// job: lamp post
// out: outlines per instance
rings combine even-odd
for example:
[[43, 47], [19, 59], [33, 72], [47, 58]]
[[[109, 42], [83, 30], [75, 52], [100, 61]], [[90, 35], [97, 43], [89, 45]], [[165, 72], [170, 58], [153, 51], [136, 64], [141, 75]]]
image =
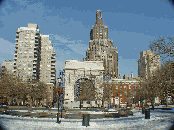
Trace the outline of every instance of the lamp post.
[[[57, 123], [61, 123], [61, 121], [59, 119], [59, 98], [60, 100], [59, 96], [61, 92], [60, 90], [55, 92], [58, 93], [58, 108], [57, 119]], [[62, 78], [58, 78], [59, 87], [60, 87], [61, 79]]]

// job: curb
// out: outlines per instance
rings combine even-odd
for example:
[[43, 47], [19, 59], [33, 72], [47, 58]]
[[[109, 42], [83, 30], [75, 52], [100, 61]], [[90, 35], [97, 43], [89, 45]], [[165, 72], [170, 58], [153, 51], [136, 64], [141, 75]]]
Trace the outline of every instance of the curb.
[[[57, 119], [58, 118], [48, 118], [50, 119], [46, 118], [39, 118], [25, 117], [10, 116], [4, 115], [0, 115], [0, 118], [7, 119], [11, 119], [26, 120], [31, 120], [44, 121], [48, 121], [52, 122], [55, 121], [56, 123]], [[143, 118], [143, 116], [138, 116], [136, 117], [131, 117], [133, 118], [128, 117], [116, 118], [111, 118], [97, 119], [90, 119], [90, 122], [99, 122], [108, 121], [123, 120], [136, 119]], [[62, 118], [62, 120], [60, 117], [61, 122], [82, 122], [82, 119], [66, 119]]]

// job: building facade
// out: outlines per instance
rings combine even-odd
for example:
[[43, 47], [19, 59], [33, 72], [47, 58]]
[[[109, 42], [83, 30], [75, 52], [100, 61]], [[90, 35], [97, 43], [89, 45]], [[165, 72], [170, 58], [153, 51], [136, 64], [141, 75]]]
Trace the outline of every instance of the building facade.
[[56, 60], [55, 59], [55, 55], [56, 55], [50, 40], [49, 39], [49, 35], [41, 35], [37, 24], [30, 23], [29, 22], [27, 27], [19, 27], [16, 32], [15, 54], [14, 61], [14, 67], [13, 72], [14, 76], [17, 76], [21, 78], [23, 82], [27, 82], [40, 81], [46, 84], [47, 86], [46, 90], [47, 94], [44, 100], [44, 104], [46, 105], [50, 105], [53, 101], [53, 90], [55, 86], [56, 80], [56, 73], [55, 64]]
[[55, 87], [56, 81], [56, 76], [55, 61], [56, 63], [55, 56], [56, 54], [53, 48], [53, 44], [52, 46], [50, 39], [49, 41], [49, 35], [41, 35], [41, 53], [40, 70], [40, 79], [38, 79], [42, 82], [46, 83], [47, 87], [46, 92], [47, 90], [46, 102], [43, 103], [46, 105], [47, 105], [51, 106], [53, 101], [53, 91]]
[[146, 51], [141, 51], [139, 55], [138, 64], [138, 77], [144, 77], [148, 78], [153, 72], [154, 71], [160, 66], [160, 57], [159, 55], [155, 55], [153, 51], [148, 50]]
[[14, 63], [14, 61], [12, 60], [6, 61], [6, 59], [3, 63], [2, 61], [2, 74], [6, 73], [11, 74], [13, 75]]
[[139, 85], [139, 81], [138, 81], [134, 79], [111, 79], [110, 81], [106, 83], [107, 88], [110, 84], [111, 88], [109, 92], [109, 99], [108, 103], [109, 103], [111, 107], [126, 107], [138, 104], [138, 103], [140, 104], [138, 100], [136, 98], [136, 92], [137, 88], [141, 85]]
[[38, 28], [38, 26], [39, 25], [30, 23], [29, 22], [28, 27], [21, 27], [17, 29], [16, 33], [15, 54], [14, 61], [15, 59], [14, 66], [14, 75], [15, 75], [21, 78], [23, 82], [30, 81], [39, 80], [39, 73], [40, 63], [41, 43], [40, 32]]
[[113, 41], [108, 39], [108, 26], [104, 26], [102, 16], [102, 14], [100, 10], [97, 10], [96, 15], [96, 20], [95, 25], [91, 28], [90, 33], [90, 37], [89, 46], [86, 53], [86, 57], [82, 60], [87, 61], [103, 61], [103, 63], [105, 70], [104, 75], [108, 75], [109, 77], [118, 78], [118, 56], [117, 47], [114, 47], [113, 45]]
[[95, 101], [98, 101], [98, 105], [101, 106], [101, 101], [103, 93], [103, 89], [102, 85], [103, 81], [103, 70], [104, 72], [103, 62], [101, 61], [83, 61], [71, 60], [67, 60], [65, 63], [65, 69], [64, 67], [65, 75], [65, 85], [64, 106], [71, 107], [79, 107], [79, 104], [82, 99], [83, 105], [83, 106], [87, 104], [84, 102], [89, 102], [89, 104], [87, 105], [91, 106], [95, 104]]
[[53, 48], [53, 44], [52, 46], [50, 39], [49, 41], [49, 35], [41, 35], [41, 54], [40, 69], [40, 81], [47, 83], [51, 83], [55, 84], [56, 80], [56, 76], [55, 63], [56, 62], [55, 57], [56, 54]]

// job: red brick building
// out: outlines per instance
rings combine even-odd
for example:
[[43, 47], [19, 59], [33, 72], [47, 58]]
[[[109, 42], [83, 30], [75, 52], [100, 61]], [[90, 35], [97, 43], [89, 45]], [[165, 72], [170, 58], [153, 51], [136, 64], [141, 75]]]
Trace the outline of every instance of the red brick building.
[[113, 86], [110, 88], [112, 88], [110, 92], [110, 97], [109, 102], [111, 106], [116, 107], [118, 106], [123, 107], [128, 107], [128, 106], [130, 107], [135, 104], [138, 106], [139, 100], [135, 98], [137, 87], [139, 87], [139, 81], [135, 79], [112, 79], [108, 82], [106, 83], [111, 86]]

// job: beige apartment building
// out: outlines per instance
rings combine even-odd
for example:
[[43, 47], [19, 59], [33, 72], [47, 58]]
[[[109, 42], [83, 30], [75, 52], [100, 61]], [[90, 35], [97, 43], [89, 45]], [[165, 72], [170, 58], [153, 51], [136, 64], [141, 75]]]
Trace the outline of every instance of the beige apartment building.
[[4, 60], [6, 61], [2, 62], [2, 74], [6, 72], [6, 73], [11, 74], [13, 74], [14, 62], [13, 60], [7, 60], [9, 61]]
[[149, 50], [145, 50], [147, 51], [141, 51], [139, 55], [138, 64], [138, 77], [144, 77], [148, 78], [153, 72], [154, 71], [160, 66], [160, 57], [159, 55], [155, 55], [153, 51]]
[[39, 78], [40, 57], [41, 48], [40, 33], [40, 32], [38, 28], [38, 26], [39, 25], [30, 23], [29, 22], [28, 27], [19, 27], [16, 32], [15, 54], [14, 61], [15, 59], [14, 66], [14, 73], [15, 75], [20, 77], [24, 82], [29, 81], [38, 80]]
[[49, 35], [41, 35], [41, 54], [40, 69], [40, 81], [47, 83], [52, 83], [54, 84], [56, 80], [56, 75], [55, 64], [56, 60], [55, 59], [55, 55], [56, 55], [50, 40], [49, 39]]
[[55, 59], [55, 55], [56, 55], [50, 40], [49, 39], [49, 35], [41, 35], [37, 24], [32, 23], [28, 23], [28, 27], [19, 27], [16, 32], [15, 54], [14, 61], [14, 69], [13, 71], [14, 75], [19, 76], [22, 80], [24, 82], [38, 81], [39, 80], [47, 84], [47, 92], [47, 96], [43, 103], [44, 105], [48, 105], [52, 103], [53, 99], [53, 88], [55, 84], [56, 80]]
[[53, 100], [53, 89], [55, 86], [56, 79], [56, 75], [55, 62], [56, 62], [55, 57], [56, 54], [53, 48], [53, 44], [52, 46], [50, 39], [49, 41], [49, 35], [41, 35], [41, 53], [40, 70], [40, 81], [45, 82], [47, 85], [47, 99], [45, 103], [43, 104], [47, 105], [51, 105], [51, 104]]
[[117, 47], [114, 47], [113, 45], [113, 41], [108, 39], [108, 26], [104, 26], [102, 16], [102, 14], [100, 10], [97, 10], [96, 15], [96, 20], [95, 25], [91, 28], [90, 33], [90, 37], [89, 46], [86, 53], [86, 57], [82, 60], [87, 61], [103, 61], [104, 66], [105, 70], [104, 75], [109, 75], [109, 76], [114, 78], [118, 78], [118, 56]]

